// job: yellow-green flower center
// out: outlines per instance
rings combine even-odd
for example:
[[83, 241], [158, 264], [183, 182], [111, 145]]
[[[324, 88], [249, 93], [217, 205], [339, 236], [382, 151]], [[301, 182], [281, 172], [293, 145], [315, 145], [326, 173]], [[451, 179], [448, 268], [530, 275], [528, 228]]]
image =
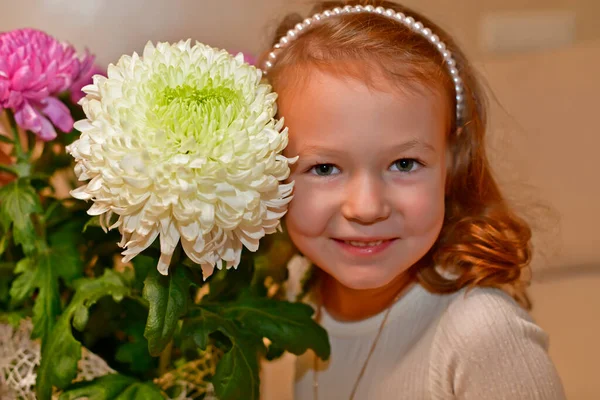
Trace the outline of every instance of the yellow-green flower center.
[[159, 105], [166, 108], [175, 108], [179, 109], [183, 108], [189, 111], [193, 112], [204, 111], [201, 109], [211, 109], [223, 105], [235, 103], [238, 97], [232, 89], [226, 87], [206, 88], [198, 88], [187, 85], [182, 85], [175, 87], [169, 87], [165, 88], [159, 101]]
[[156, 84], [163, 87], [155, 91], [153, 105], [149, 111], [148, 120], [151, 126], [164, 133], [167, 140], [165, 152], [170, 153], [191, 154], [206, 151], [205, 146], [212, 148], [226, 139], [225, 134], [231, 125], [244, 110], [243, 97], [230, 80], [219, 80], [191, 74], [186, 81], [176, 86]]

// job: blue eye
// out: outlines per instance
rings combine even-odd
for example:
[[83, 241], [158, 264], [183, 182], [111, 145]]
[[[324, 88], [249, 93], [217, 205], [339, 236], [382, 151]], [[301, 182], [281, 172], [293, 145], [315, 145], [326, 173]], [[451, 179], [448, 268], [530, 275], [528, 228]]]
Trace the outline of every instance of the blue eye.
[[332, 164], [317, 164], [310, 169], [311, 172], [319, 176], [328, 176], [333, 175], [334, 170], [338, 169]]
[[394, 162], [393, 165], [395, 167], [401, 172], [407, 173], [412, 172], [417, 168], [421, 166], [421, 165], [417, 160], [413, 159], [401, 159]]

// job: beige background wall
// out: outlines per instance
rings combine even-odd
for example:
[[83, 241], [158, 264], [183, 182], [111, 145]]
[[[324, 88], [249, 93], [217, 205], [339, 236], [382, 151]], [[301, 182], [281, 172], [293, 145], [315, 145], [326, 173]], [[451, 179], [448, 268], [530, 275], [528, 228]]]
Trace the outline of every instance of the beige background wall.
[[[597, 67], [600, 63], [600, 0], [406, 0], [405, 3], [430, 16], [455, 35], [477, 62], [505, 110], [494, 105], [492, 149], [496, 165], [506, 189], [528, 214], [537, 214], [531, 206], [538, 199], [546, 203], [560, 219], [560, 227], [547, 213], [535, 219], [539, 253], [536, 257], [532, 293], [535, 305], [534, 316], [551, 335], [551, 352], [567, 389], [570, 400], [591, 400], [600, 398], [600, 250], [600, 179], [597, 174], [597, 152], [600, 147], [599, 110], [600, 80]], [[310, 2], [296, 0], [20, 0], [0, 0], [0, 31], [27, 26], [42, 29], [81, 48], [88, 47], [96, 54], [101, 65], [114, 61], [122, 54], [141, 50], [147, 40], [176, 40], [190, 37], [215, 46], [257, 53], [264, 48], [278, 19], [290, 10], [305, 10]], [[519, 54], [488, 54], [480, 45], [481, 17], [496, 12], [519, 13], [556, 10], [574, 12], [576, 16], [576, 44], [548, 51]]]

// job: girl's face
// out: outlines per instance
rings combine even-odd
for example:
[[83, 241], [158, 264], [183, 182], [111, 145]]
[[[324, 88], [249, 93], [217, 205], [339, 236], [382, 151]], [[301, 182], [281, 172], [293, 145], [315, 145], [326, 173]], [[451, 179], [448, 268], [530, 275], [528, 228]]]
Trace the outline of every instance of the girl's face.
[[403, 93], [397, 90], [386, 92], [376, 90], [349, 78], [339, 77], [313, 70], [304, 85], [280, 93], [279, 111], [289, 129], [289, 144], [284, 152], [287, 157], [299, 156], [299, 160], [292, 168], [290, 179], [295, 181], [295, 192], [286, 217], [287, 230], [294, 243], [302, 253], [341, 284], [352, 289], [373, 289], [385, 286], [414, 264], [428, 252], [438, 237], [443, 223], [446, 170], [446, 133], [449, 120], [447, 106], [441, 95], [425, 89]]

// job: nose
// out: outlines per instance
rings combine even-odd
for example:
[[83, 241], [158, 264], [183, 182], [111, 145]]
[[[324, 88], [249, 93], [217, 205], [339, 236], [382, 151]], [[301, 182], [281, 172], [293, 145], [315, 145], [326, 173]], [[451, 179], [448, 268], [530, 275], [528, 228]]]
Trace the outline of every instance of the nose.
[[364, 224], [371, 224], [388, 218], [392, 209], [386, 196], [385, 181], [374, 176], [362, 175], [350, 180], [346, 190], [344, 202], [341, 208], [341, 212], [346, 219]]

